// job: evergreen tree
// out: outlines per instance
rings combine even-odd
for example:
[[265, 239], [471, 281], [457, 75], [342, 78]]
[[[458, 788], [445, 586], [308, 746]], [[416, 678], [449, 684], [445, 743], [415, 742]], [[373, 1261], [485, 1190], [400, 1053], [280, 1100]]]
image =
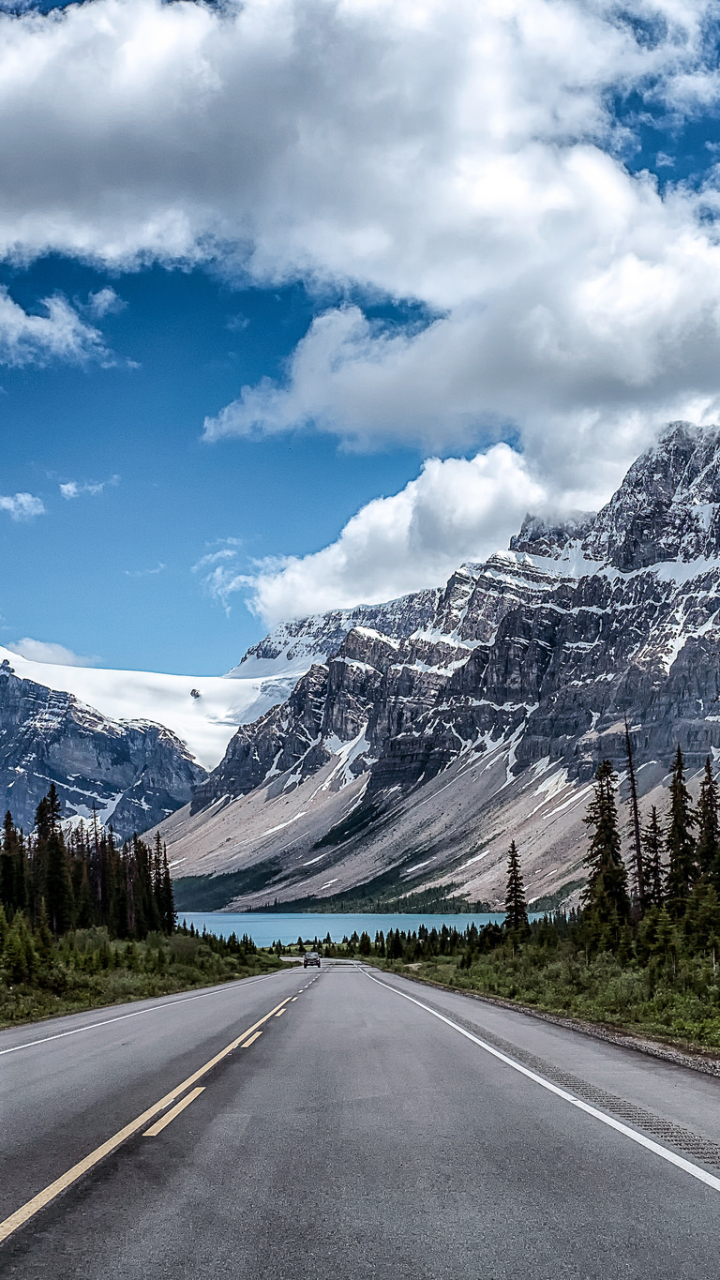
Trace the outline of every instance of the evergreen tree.
[[676, 919], [683, 914], [690, 890], [697, 877], [696, 848], [692, 830], [697, 820], [692, 808], [691, 797], [685, 782], [685, 768], [682, 752], [678, 744], [674, 762], [670, 790], [671, 804], [667, 834], [667, 846], [669, 857], [667, 884], [667, 896], [670, 912]]
[[714, 875], [717, 870], [720, 847], [720, 828], [718, 812], [719, 806], [718, 785], [713, 773], [709, 755], [706, 759], [703, 779], [701, 784], [698, 807], [698, 831], [696, 855], [698, 867], [701, 875]]
[[627, 885], [627, 871], [621, 855], [621, 843], [618, 829], [615, 790], [616, 776], [609, 760], [603, 760], [598, 768], [595, 777], [594, 795], [583, 822], [593, 829], [588, 853], [584, 861], [589, 870], [588, 882], [583, 892], [583, 902], [589, 921], [602, 945], [615, 945], [618, 940], [618, 929], [629, 919], [630, 907]]
[[646, 890], [645, 885], [637, 786], [630, 733], [627, 718], [625, 718], [625, 746], [627, 761], [630, 798], [630, 829], [632, 856], [634, 875], [634, 892], [641, 915], [644, 911], [646, 904]]
[[656, 807], [652, 806], [649, 825], [643, 830], [644, 875], [647, 902], [658, 907], [662, 906], [664, 899], [664, 873], [662, 862], [663, 835], [658, 818]]
[[163, 842], [161, 901], [160, 910], [163, 931], [169, 935], [173, 933], [176, 927], [177, 918], [174, 903], [174, 896], [167, 855], [167, 848]]
[[507, 869], [507, 880], [505, 902], [505, 919], [504, 923], [507, 930], [518, 933], [526, 933], [529, 927], [523, 880], [515, 841], [513, 840], [509, 849]]
[[53, 933], [57, 936], [67, 931], [73, 925], [73, 893], [66, 848], [62, 832], [59, 826], [57, 830], [52, 830], [45, 849], [45, 898], [47, 914]]

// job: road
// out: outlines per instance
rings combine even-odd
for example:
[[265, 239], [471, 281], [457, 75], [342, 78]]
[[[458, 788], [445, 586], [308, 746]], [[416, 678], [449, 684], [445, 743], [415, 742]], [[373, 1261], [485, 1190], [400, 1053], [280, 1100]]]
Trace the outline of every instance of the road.
[[[601, 1280], [714, 1280], [720, 1272], [716, 1231], [720, 1220], [720, 1081], [505, 1009], [350, 964], [330, 964], [321, 970], [293, 970], [217, 988], [47, 1022], [0, 1033], [0, 1135], [3, 1162], [0, 1201], [0, 1276], [28, 1280], [193, 1280], [206, 1277], [264, 1280]], [[10, 1232], [25, 1205], [26, 1221]]]

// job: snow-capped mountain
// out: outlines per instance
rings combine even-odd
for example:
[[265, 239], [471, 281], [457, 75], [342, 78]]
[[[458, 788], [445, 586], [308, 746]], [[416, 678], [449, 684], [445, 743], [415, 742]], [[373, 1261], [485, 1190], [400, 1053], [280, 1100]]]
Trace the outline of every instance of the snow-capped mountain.
[[112, 825], [121, 840], [162, 820], [190, 798], [193, 789], [206, 774], [183, 745], [168, 729], [146, 720], [118, 722], [103, 716], [71, 695], [18, 677], [7, 659], [0, 662], [0, 801], [3, 813], [10, 809], [17, 824], [32, 829], [36, 807], [53, 781], [56, 785], [65, 817], [93, 817]]
[[[399, 890], [451, 885], [471, 898], [497, 899], [503, 882], [506, 847], [512, 834], [524, 851], [526, 873], [537, 898], [580, 875], [585, 842], [580, 821], [597, 761], [608, 755], [621, 770], [624, 716], [632, 726], [644, 792], [652, 792], [679, 741], [693, 767], [720, 748], [720, 431], [675, 422], [633, 468], [604, 510], [557, 525], [529, 517], [508, 551], [456, 571], [443, 591], [380, 607], [375, 619], [333, 615], [294, 625], [255, 647], [251, 659], [289, 653], [294, 642], [311, 647], [315, 635], [338, 641], [329, 658], [319, 653], [288, 699], [236, 732], [222, 761], [163, 829], [182, 877], [232, 872], [232, 880], [218, 882], [218, 892], [248, 905], [345, 893], [356, 887], [395, 883]], [[391, 631], [384, 623], [400, 609], [406, 623]], [[424, 614], [410, 632], [416, 609]]]
[[99, 822], [111, 822], [120, 838], [153, 826], [191, 799], [191, 794], [220, 759], [239, 725], [254, 721], [285, 700], [315, 661], [324, 662], [359, 619], [378, 621], [389, 634], [407, 634], [433, 615], [438, 593], [431, 591], [384, 606], [368, 606], [283, 625], [245, 655], [240, 664], [223, 677], [187, 677], [157, 673], [60, 666], [31, 661], [0, 647], [0, 795], [19, 825], [31, 828], [37, 804], [53, 780], [58, 788], [65, 817], [89, 817], [95, 807]]

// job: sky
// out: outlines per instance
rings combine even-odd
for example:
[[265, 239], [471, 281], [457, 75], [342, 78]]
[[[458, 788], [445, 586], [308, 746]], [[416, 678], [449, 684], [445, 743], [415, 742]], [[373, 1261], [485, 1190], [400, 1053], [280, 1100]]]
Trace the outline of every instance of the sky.
[[201, 675], [222, 673], [277, 621], [442, 584], [456, 566], [505, 546], [527, 511], [557, 516], [603, 505], [636, 455], [673, 419], [715, 423], [720, 414], [720, 4], [696, 0], [245, 0], [243, 4], [105, 0], [46, 8], [0, 2], [0, 643], [33, 659]]

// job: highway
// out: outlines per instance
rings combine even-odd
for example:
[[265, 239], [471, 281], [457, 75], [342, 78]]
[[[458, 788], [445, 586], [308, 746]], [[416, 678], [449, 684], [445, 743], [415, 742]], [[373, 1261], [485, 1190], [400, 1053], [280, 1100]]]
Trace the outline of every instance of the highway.
[[0, 1033], [0, 1276], [31, 1280], [193, 1280], [202, 1277], [269, 1280], [611, 1280], [714, 1280], [720, 1272], [720, 1080], [522, 1014], [356, 965], [329, 963], [321, 971], [296, 969], [245, 982], [58, 1019]]

